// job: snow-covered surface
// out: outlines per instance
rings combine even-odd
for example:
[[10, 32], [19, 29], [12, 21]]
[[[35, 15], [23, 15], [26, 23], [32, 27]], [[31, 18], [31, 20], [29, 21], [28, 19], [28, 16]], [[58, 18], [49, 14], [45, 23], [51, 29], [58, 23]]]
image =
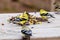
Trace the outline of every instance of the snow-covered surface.
[[[27, 26], [31, 28], [31, 27], [35, 27], [32, 29], [31, 29], [33, 33], [34, 34], [30, 37], [33, 38], [40, 38], [53, 37], [60, 37], [60, 15], [54, 14], [55, 13], [51, 12], [56, 18], [51, 19], [53, 18], [49, 19], [51, 22], [51, 23], [44, 22], [41, 24], [33, 25]], [[17, 14], [11, 13], [13, 14], [0, 14], [0, 39], [19, 39], [23, 36], [22, 35], [20, 31], [21, 31], [21, 26], [19, 26], [15, 24], [10, 23], [6, 20], [8, 19], [12, 16], [15, 16], [21, 14], [19, 13], [15, 13]], [[31, 14], [39, 17], [39, 13], [37, 11], [36, 15], [33, 11], [33, 13], [29, 13]], [[1, 25], [3, 23], [6, 25]]]

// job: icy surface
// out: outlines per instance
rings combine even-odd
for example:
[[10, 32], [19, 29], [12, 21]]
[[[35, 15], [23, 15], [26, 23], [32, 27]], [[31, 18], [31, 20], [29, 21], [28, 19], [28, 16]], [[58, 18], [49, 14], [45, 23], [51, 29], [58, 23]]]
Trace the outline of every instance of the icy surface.
[[[33, 33], [32, 38], [39, 38], [52, 37], [60, 37], [60, 15], [54, 14], [52, 11], [51, 14], [52, 14], [57, 18], [52, 18], [48, 19], [52, 22], [50, 23], [44, 22], [41, 24], [33, 25], [27, 26], [30, 27], [32, 31]], [[21, 31], [21, 26], [19, 26], [15, 24], [10, 23], [6, 20], [13, 16], [19, 15], [20, 13], [15, 14], [13, 13], [11, 14], [0, 14], [0, 35], [0, 39], [19, 39], [23, 36], [22, 35], [20, 31]], [[30, 12], [31, 15], [38, 16], [39, 18], [39, 13], [37, 11], [36, 15], [33, 11], [32, 15]], [[5, 25], [1, 25], [3, 23]], [[33, 29], [31, 27], [35, 27]]]

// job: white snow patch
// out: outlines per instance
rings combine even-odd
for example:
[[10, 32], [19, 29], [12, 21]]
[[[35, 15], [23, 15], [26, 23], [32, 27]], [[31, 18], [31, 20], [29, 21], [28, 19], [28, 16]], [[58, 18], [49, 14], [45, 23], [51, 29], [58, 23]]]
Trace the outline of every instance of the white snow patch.
[[[31, 28], [31, 27], [35, 27], [32, 29], [31, 29], [33, 33], [33, 36], [32, 34], [31, 38], [35, 38], [39, 37], [39, 38], [52, 37], [60, 37], [60, 15], [55, 14], [53, 15], [57, 18], [52, 19], [52, 18], [48, 20], [53, 21], [50, 23], [44, 22], [41, 24], [39, 24], [27, 26]], [[13, 13], [11, 14], [0, 14], [0, 35], [0, 39], [20, 39], [22, 37], [21, 30], [21, 26], [15, 25], [17, 24], [8, 23], [7, 19], [8, 20], [11, 16], [16, 16], [20, 14], [20, 13], [15, 14]], [[34, 12], [29, 14], [31, 14], [32, 15], [40, 17], [39, 16], [39, 12], [36, 13]], [[1, 24], [4, 23], [6, 25], [2, 26]], [[55, 12], [50, 12], [51, 14]]]

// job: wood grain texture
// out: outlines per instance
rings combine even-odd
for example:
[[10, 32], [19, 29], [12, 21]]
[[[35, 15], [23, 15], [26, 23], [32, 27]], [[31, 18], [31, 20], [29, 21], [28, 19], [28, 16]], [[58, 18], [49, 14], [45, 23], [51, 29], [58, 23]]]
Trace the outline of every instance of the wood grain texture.
[[[60, 40], [60, 37], [53, 37], [51, 38], [31, 38], [31, 40]], [[1, 40], [23, 40], [21, 39], [0, 39]]]

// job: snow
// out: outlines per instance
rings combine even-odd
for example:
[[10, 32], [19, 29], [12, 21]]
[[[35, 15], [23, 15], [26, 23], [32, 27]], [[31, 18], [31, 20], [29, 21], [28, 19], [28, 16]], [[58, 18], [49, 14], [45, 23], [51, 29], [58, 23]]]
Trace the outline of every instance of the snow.
[[[54, 12], [49, 12], [52, 14], [57, 18], [51, 18], [49, 19], [51, 22], [52, 23], [42, 22], [42, 24], [39, 24], [27, 26], [28, 27], [32, 30], [33, 34], [31, 37], [32, 38], [40, 38], [53, 37], [60, 37], [60, 15], [55, 14]], [[19, 26], [15, 24], [10, 23], [7, 21], [10, 17], [19, 15], [21, 13], [10, 13], [12, 14], [8, 13], [10, 14], [0, 14], [0, 34], [0, 39], [21, 39], [22, 37], [22, 35], [20, 31], [21, 31], [21, 26]], [[32, 15], [30, 12], [31, 15], [38, 16], [39, 18], [39, 12], [36, 13], [36, 15], [33, 11]], [[3, 22], [4, 24], [5, 25], [1, 25]], [[33, 29], [30, 27], [35, 27]]]

